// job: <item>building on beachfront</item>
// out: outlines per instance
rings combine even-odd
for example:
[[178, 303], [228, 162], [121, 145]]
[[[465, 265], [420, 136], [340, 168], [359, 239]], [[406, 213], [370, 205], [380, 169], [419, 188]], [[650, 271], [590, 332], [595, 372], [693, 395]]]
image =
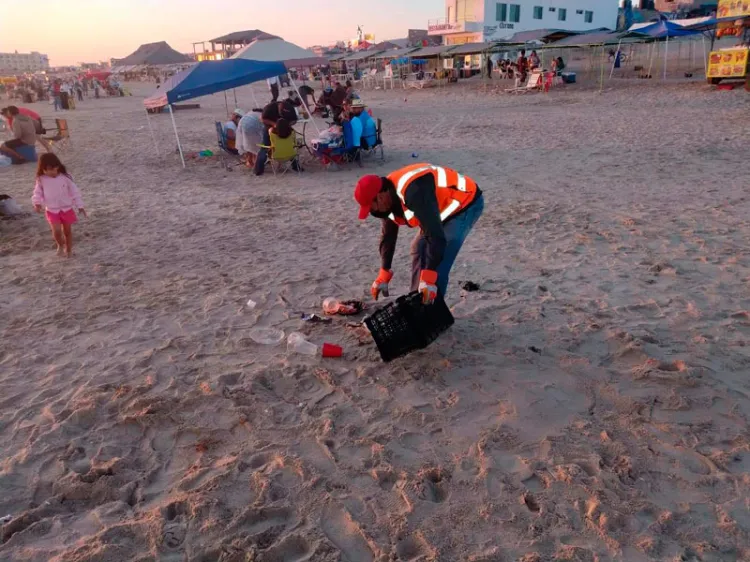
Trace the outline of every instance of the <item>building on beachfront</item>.
[[26, 53], [19, 53], [16, 51], [13, 53], [0, 53], [0, 74], [20, 74], [30, 72], [36, 72], [47, 71], [50, 67], [48, 55], [36, 52]]
[[[256, 40], [263, 39], [272, 39], [280, 37], [255, 29], [229, 33], [229, 34], [206, 41], [201, 41], [193, 43], [193, 58], [198, 61], [211, 60], [222, 60], [228, 58], [245, 46]], [[206, 43], [210, 43], [210, 49], [206, 49]], [[200, 51], [196, 48], [199, 44], [202, 47]]]
[[443, 17], [428, 21], [428, 35], [433, 36], [442, 36], [444, 44], [451, 45], [505, 39], [520, 31], [547, 29], [583, 31], [601, 28], [616, 29], [617, 23], [619, 0], [444, 0], [445, 12]]

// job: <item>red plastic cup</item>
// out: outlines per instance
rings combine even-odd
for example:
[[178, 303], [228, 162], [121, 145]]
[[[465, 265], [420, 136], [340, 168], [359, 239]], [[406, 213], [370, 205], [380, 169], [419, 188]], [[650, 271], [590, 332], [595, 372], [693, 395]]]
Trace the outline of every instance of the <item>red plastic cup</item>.
[[342, 357], [343, 351], [342, 347], [332, 344], [324, 343], [322, 347], [322, 357], [327, 358], [338, 358]]

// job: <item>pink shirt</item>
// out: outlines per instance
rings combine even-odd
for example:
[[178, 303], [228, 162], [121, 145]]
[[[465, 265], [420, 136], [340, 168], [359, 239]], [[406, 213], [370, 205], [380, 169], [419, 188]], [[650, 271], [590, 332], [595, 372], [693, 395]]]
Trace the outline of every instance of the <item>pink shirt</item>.
[[49, 211], [54, 213], [69, 210], [73, 208], [84, 208], [84, 204], [79, 189], [70, 177], [60, 174], [54, 178], [44, 175], [37, 178], [32, 199], [33, 205], [42, 205]]

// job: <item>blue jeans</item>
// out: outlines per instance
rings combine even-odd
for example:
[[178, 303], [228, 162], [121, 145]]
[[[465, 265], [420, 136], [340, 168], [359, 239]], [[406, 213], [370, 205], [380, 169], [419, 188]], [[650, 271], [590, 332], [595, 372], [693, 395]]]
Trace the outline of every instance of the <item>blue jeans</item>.
[[55, 96], [53, 97], [54, 105], [54, 111], [62, 110], [61, 96]]
[[[255, 175], [262, 175], [264, 172], [265, 164], [267, 160], [268, 156], [268, 149], [261, 148], [258, 153], [256, 159], [254, 167], [254, 171]], [[264, 124], [264, 131], [262, 144], [266, 146], [270, 146], [270, 136], [268, 128]]]
[[[456, 217], [444, 224], [444, 231], [446, 239], [446, 246], [442, 260], [437, 269], [438, 278], [437, 287], [440, 295], [445, 296], [451, 269], [462, 246], [484, 209], [484, 200], [482, 194], [466, 210]], [[418, 290], [420, 276], [426, 257], [427, 242], [421, 232], [414, 239], [411, 247], [412, 261], [412, 276], [411, 291]]]

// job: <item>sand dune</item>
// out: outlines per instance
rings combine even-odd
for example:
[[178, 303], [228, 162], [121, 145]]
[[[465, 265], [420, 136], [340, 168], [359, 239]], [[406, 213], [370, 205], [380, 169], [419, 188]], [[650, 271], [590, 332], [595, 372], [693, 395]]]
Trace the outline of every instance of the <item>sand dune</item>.
[[[478, 180], [487, 197], [486, 211], [455, 265], [448, 299], [458, 322], [433, 347], [387, 365], [341, 320], [329, 325], [303, 324], [298, 313], [317, 311], [326, 296], [361, 298], [377, 271], [377, 223], [358, 223], [351, 191], [360, 169], [324, 173], [311, 164], [302, 176], [256, 178], [238, 169], [226, 173], [215, 161], [196, 161], [181, 170], [167, 115], [152, 119], [166, 156], [155, 157], [140, 100], [148, 91], [137, 84], [132, 98], [87, 101], [67, 116], [74, 139], [62, 156], [81, 188], [91, 217], [76, 226], [76, 258], [57, 259], [44, 220], [36, 214], [0, 222], [0, 450], [0, 516], [12, 516], [1, 528], [0, 561], [284, 561], [750, 561], [750, 354], [748, 143], [747, 93], [712, 91], [701, 83], [670, 85], [621, 82], [602, 94], [581, 88], [527, 96], [504, 96], [471, 85], [421, 93], [367, 92], [365, 98], [385, 124], [387, 161], [366, 163], [366, 172], [383, 173], [418, 159], [455, 167]], [[310, 359], [254, 343], [248, 335], [254, 325], [304, 331], [314, 343], [333, 342], [346, 348], [344, 360]], [[202, 99], [202, 110], [176, 114], [188, 151], [214, 147], [213, 123], [224, 111], [223, 95]], [[23, 166], [0, 170], [0, 188], [30, 209], [33, 169]], [[401, 237], [393, 291], [408, 290], [408, 238]], [[255, 105], [247, 88], [237, 91], [241, 108]], [[483, 290], [463, 294], [458, 282], [477, 281]]]

